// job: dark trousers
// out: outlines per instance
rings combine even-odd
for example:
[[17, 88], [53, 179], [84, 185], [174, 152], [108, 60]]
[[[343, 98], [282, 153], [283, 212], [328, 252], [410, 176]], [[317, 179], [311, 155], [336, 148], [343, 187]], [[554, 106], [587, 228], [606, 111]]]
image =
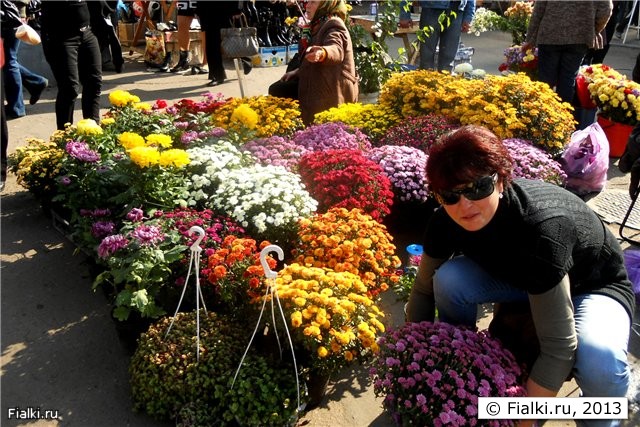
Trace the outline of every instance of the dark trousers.
[[539, 57], [538, 68], [538, 79], [555, 89], [560, 98], [565, 102], [571, 103], [575, 93], [575, 79], [583, 59], [588, 49], [586, 44], [575, 44], [573, 45], [538, 45], [538, 52]]
[[50, 66], [58, 86], [58, 91], [55, 104], [57, 129], [64, 129], [66, 123], [73, 123], [73, 116], [76, 98], [82, 93], [81, 101], [83, 118], [99, 121], [100, 117], [100, 96], [102, 80], [100, 47], [97, 39], [90, 28], [72, 35], [65, 36], [50, 34], [43, 34], [42, 40], [44, 55]]
[[2, 84], [2, 87], [0, 91], [1, 100], [0, 109], [1, 107], [0, 114], [1, 112], [0, 121], [0, 140], [1, 144], [0, 159], [0, 177], [3, 183], [6, 179], [8, 156], [8, 138], [9, 138], [7, 122], [5, 111], [5, 93], [3, 81], [2, 69], [0, 69], [0, 84]]

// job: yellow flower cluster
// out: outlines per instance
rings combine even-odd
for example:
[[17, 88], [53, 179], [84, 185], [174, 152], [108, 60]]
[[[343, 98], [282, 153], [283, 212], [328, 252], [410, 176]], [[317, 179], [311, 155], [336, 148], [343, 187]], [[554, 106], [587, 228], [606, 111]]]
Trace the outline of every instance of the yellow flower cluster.
[[289, 99], [270, 96], [257, 96], [246, 98], [233, 98], [218, 108], [212, 116], [212, 120], [215, 125], [231, 131], [242, 131], [242, 129], [238, 129], [238, 122], [234, 122], [232, 117], [237, 108], [244, 105], [257, 113], [258, 119], [255, 128], [255, 137], [262, 138], [275, 135], [286, 136], [292, 135], [295, 131], [303, 128], [299, 106], [297, 101]]
[[640, 84], [626, 78], [621, 74], [612, 68], [602, 64], [597, 64], [581, 69], [580, 74], [585, 78], [588, 83], [588, 89], [591, 97], [599, 108], [601, 115], [613, 121], [633, 126], [640, 123]]
[[118, 140], [122, 146], [126, 149], [131, 160], [137, 165], [142, 168], [158, 165], [164, 167], [171, 167], [182, 168], [189, 164], [190, 160], [187, 151], [180, 149], [168, 149], [160, 150], [160, 148], [168, 148], [172, 146], [172, 140], [170, 136], [162, 134], [150, 134], [145, 138], [134, 132], [123, 132], [118, 136]]
[[139, 97], [128, 92], [120, 89], [112, 91], [109, 95], [109, 101], [113, 106], [118, 107], [123, 107], [128, 105], [135, 104], [141, 102]]
[[359, 275], [366, 287], [368, 294], [373, 297], [386, 290], [398, 280], [394, 270], [401, 264], [399, 258], [395, 255], [396, 247], [392, 242], [393, 238], [387, 231], [386, 227], [358, 209], [332, 208], [328, 212], [300, 220], [299, 243], [297, 248], [295, 261], [303, 265], [327, 268], [340, 272], [348, 272]]
[[387, 106], [379, 104], [346, 103], [322, 112], [316, 114], [314, 118], [314, 123], [341, 122], [358, 128], [371, 138], [375, 139], [381, 136], [391, 127], [397, 124], [401, 121], [401, 117], [391, 108]]
[[64, 150], [58, 147], [56, 143], [52, 141], [45, 141], [41, 139], [32, 138], [27, 140], [25, 146], [17, 147], [14, 153], [9, 156], [9, 170], [16, 174], [18, 183], [29, 190], [38, 195], [53, 191], [55, 187], [55, 179], [60, 173], [60, 163], [65, 154]]
[[259, 119], [258, 115], [249, 105], [245, 104], [240, 104], [233, 112], [231, 116], [230, 121], [233, 127], [237, 122], [240, 126], [245, 127], [252, 130], [257, 126]]
[[103, 133], [103, 129], [95, 120], [91, 119], [81, 119], [77, 124], [77, 132], [81, 135], [85, 135], [89, 136], [94, 135], [99, 135]]
[[517, 20], [526, 20], [530, 18], [532, 14], [533, 10], [533, 3], [528, 1], [517, 1], [504, 12], [504, 16], [510, 19]]
[[473, 124], [485, 126], [502, 138], [520, 138], [525, 139], [553, 154], [561, 151], [575, 129], [575, 123], [570, 105], [561, 101], [555, 92], [544, 83], [532, 81], [523, 73], [511, 74], [507, 76], [489, 76], [484, 79], [468, 79], [434, 71], [420, 70], [411, 72], [395, 74], [383, 87], [379, 103], [392, 109], [404, 117], [411, 117], [433, 113], [437, 113], [457, 119], [463, 124]]
[[[377, 337], [386, 330], [381, 320], [385, 315], [367, 295], [367, 288], [357, 275], [347, 272], [337, 272], [327, 268], [307, 267], [294, 262], [280, 271], [274, 286], [289, 322], [294, 342], [310, 353], [312, 369], [328, 372], [341, 368], [355, 359], [362, 360], [378, 351]], [[262, 303], [263, 296], [253, 301]], [[265, 298], [270, 299], [271, 294]]]

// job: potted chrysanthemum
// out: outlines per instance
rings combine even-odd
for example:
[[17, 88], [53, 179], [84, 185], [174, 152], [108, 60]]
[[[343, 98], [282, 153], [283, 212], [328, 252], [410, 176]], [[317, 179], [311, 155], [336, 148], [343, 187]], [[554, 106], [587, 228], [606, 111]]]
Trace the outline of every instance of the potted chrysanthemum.
[[[331, 374], [355, 362], [363, 362], [370, 359], [378, 349], [376, 341], [385, 328], [382, 322], [384, 314], [368, 294], [368, 288], [357, 275], [346, 271], [341, 272], [326, 268], [306, 266], [298, 263], [292, 263], [280, 271], [272, 286], [274, 291], [253, 300], [257, 304], [262, 304], [265, 297], [269, 302], [275, 294], [278, 297], [292, 338], [296, 356], [311, 388], [319, 383], [325, 386]], [[309, 396], [311, 406], [318, 403], [317, 399], [321, 397], [322, 393], [318, 396]]]
[[[388, 330], [379, 340], [380, 352], [375, 358], [370, 373], [374, 382], [374, 392], [379, 396], [384, 396], [383, 405], [397, 425], [412, 424], [426, 426], [440, 425], [467, 426], [480, 425], [478, 418], [478, 397], [518, 397], [526, 395], [522, 383], [522, 373], [512, 354], [486, 332], [460, 328], [444, 323], [421, 322], [417, 323], [407, 323], [397, 328]], [[514, 420], [493, 420], [499, 425], [515, 425]]]
[[295, 253], [295, 262], [309, 266], [331, 268], [338, 271], [346, 271], [359, 275], [368, 289], [368, 295], [373, 297], [389, 289], [397, 279], [395, 271], [402, 264], [395, 253], [396, 248], [386, 227], [358, 209], [332, 208], [328, 212], [301, 220]]

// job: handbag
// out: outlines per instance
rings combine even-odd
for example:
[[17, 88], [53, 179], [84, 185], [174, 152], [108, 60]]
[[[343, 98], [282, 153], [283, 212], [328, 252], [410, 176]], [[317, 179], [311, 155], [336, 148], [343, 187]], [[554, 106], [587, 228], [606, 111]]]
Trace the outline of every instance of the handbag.
[[241, 14], [231, 19], [231, 28], [223, 28], [220, 30], [221, 38], [221, 48], [223, 56], [227, 58], [236, 58], [256, 56], [259, 52], [259, 47], [257, 35], [257, 28], [248, 26], [247, 20], [245, 14]]

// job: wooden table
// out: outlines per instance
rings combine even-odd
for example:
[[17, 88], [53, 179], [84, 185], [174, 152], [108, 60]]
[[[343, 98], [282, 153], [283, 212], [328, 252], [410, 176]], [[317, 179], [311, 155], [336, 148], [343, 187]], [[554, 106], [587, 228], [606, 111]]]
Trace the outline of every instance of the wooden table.
[[[406, 51], [409, 64], [416, 64], [419, 54], [419, 49], [416, 49], [409, 38], [409, 34], [416, 34], [419, 28], [419, 25], [415, 23], [420, 21], [420, 14], [412, 14], [411, 17], [414, 24], [409, 28], [404, 28], [398, 27], [394, 35], [394, 36], [402, 39]], [[360, 25], [375, 39], [375, 30], [373, 27], [376, 21], [375, 15], [352, 15], [350, 17], [353, 23]]]

